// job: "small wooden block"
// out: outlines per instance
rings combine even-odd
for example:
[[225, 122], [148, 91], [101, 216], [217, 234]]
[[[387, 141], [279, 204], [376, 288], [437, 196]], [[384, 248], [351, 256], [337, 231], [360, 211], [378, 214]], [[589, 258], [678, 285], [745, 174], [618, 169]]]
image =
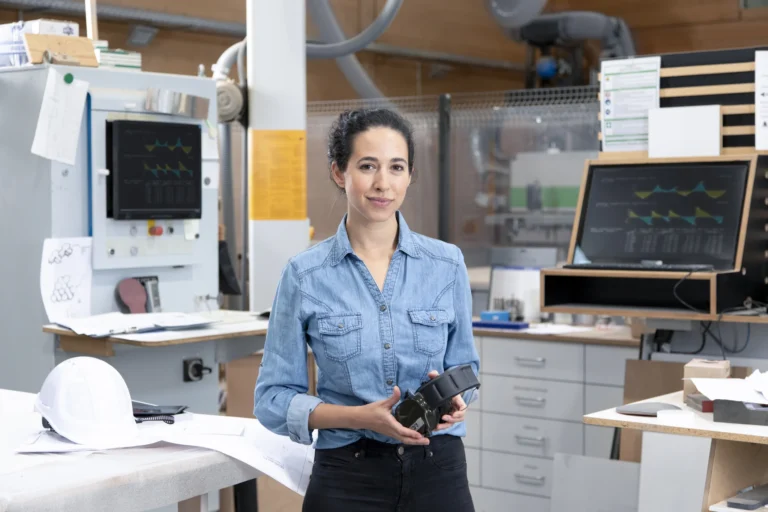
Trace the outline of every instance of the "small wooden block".
[[70, 60], [77, 61], [80, 66], [89, 67], [99, 67], [92, 40], [84, 37], [53, 35], [33, 34], [27, 33], [23, 35], [27, 56], [31, 64], [40, 64], [44, 62], [44, 54], [47, 50], [52, 53], [65, 56]]
[[104, 339], [97, 339], [81, 336], [76, 336], [60, 335], [59, 340], [60, 348], [67, 352], [72, 352], [101, 357], [109, 357], [114, 356], [114, 350], [111, 342]]

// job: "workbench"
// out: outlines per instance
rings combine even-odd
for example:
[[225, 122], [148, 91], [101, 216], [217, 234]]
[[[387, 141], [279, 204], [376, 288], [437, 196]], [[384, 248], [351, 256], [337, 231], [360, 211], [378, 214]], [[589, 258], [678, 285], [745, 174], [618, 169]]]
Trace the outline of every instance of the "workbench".
[[[662, 402], [676, 405], [680, 410], [654, 417], [631, 416], [617, 413], [614, 407], [585, 415], [583, 420], [585, 424], [678, 435], [712, 439], [701, 508], [702, 512], [708, 512], [711, 506], [719, 504], [748, 486], [768, 483], [768, 427], [760, 426], [713, 422], [713, 413], [701, 413], [683, 404], [683, 391], [673, 393], [652, 398], [641, 402]], [[678, 453], [679, 457], [690, 457], [690, 453]]]
[[[57, 364], [68, 358], [83, 355], [105, 359], [118, 370], [126, 381], [133, 398], [152, 403], [182, 403], [188, 406], [191, 412], [206, 414], [218, 414], [220, 400], [219, 365], [247, 358], [263, 349], [268, 322], [246, 312], [223, 312], [212, 317], [221, 321], [201, 328], [120, 335], [98, 338], [79, 335], [68, 329], [55, 325], [44, 325], [42, 331], [54, 335], [57, 347], [56, 358]], [[185, 382], [182, 378], [182, 360], [198, 356], [211, 371], [211, 375], [205, 375], [201, 381]], [[245, 482], [235, 487], [235, 500], [242, 504], [242, 510], [255, 510], [256, 486], [254, 482]], [[211, 496], [211, 509], [219, 508], [219, 495]], [[249, 411], [253, 409], [252, 402]]]
[[[491, 512], [505, 512], [511, 508], [535, 512], [549, 512], [554, 452], [561, 452], [609, 458], [613, 444], [614, 429], [582, 425], [582, 416], [587, 412], [622, 403], [626, 359], [638, 359], [640, 341], [632, 336], [629, 326], [586, 328], [573, 332], [551, 334], [518, 330], [474, 328], [475, 342], [481, 358], [481, 381], [484, 385], [478, 402], [471, 405], [466, 415], [467, 435], [465, 441], [471, 490], [479, 508]], [[251, 343], [245, 346], [252, 352], [237, 359], [226, 358], [233, 382], [227, 379], [227, 412], [239, 416], [250, 416], [253, 406], [253, 390], [261, 358], [256, 353], [262, 349], [267, 325], [245, 323], [216, 326], [167, 334], [169, 339], [157, 340], [158, 336], [134, 335], [97, 339], [79, 336], [55, 326], [46, 326], [45, 331], [57, 335], [60, 349], [108, 358], [127, 349], [136, 350], [142, 348], [154, 351], [178, 345], [192, 346], [203, 341], [217, 343], [217, 354], [240, 336], [261, 340], [261, 346]], [[308, 371], [313, 379], [315, 368], [310, 353]]]
[[177, 504], [179, 512], [208, 511], [207, 493], [257, 478], [262, 474], [248, 465], [215, 451], [170, 444], [155, 445], [151, 448], [132, 448], [106, 451], [96, 454], [14, 454], [14, 449], [26, 439], [30, 426], [23, 421], [30, 418], [35, 394], [0, 390], [0, 417], [4, 418], [0, 430], [0, 512], [76, 512], [106, 510], [113, 512], [136, 512]]

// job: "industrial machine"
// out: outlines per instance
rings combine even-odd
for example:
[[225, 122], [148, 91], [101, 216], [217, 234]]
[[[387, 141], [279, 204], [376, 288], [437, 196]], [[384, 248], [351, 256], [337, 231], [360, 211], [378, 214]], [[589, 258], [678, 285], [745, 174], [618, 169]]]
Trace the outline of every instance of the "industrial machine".
[[[596, 82], [596, 66], [599, 60], [607, 58], [628, 57], [635, 55], [635, 47], [630, 30], [624, 20], [597, 12], [573, 11], [549, 13], [543, 13], [547, 0], [487, 0], [486, 5], [491, 15], [510, 38], [526, 44], [526, 87], [559, 87], [585, 85]], [[600, 46], [599, 58], [589, 59], [586, 43], [590, 41], [597, 41]]]
[[[135, 278], [146, 287], [154, 311], [193, 313], [218, 309], [219, 284], [218, 231], [218, 183], [219, 161], [216, 135], [211, 129], [217, 119], [215, 83], [205, 78], [75, 66], [40, 65], [32, 67], [0, 69], [0, 107], [5, 122], [0, 123], [0, 175], [5, 185], [0, 193], [0, 209], [5, 219], [0, 225], [0, 235], [5, 251], [0, 273], [7, 292], [0, 294], [0, 318], [5, 332], [0, 343], [0, 387], [36, 393], [48, 372], [61, 361], [77, 354], [56, 349], [54, 336], [41, 330], [50, 321], [43, 306], [48, 300], [60, 307], [81, 307], [88, 300], [90, 315], [119, 311], [128, 291], [117, 288], [126, 278]], [[182, 403], [199, 412], [217, 413], [219, 395], [215, 347], [204, 343], [149, 349], [121, 346], [109, 360], [126, 379], [135, 398], [156, 403]], [[90, 249], [91, 268], [77, 268], [69, 275], [53, 273], [55, 280], [46, 280], [46, 269]], [[214, 373], [196, 382], [184, 382], [182, 374], [184, 361], [200, 361]], [[88, 87], [84, 105], [76, 105], [68, 88]]]

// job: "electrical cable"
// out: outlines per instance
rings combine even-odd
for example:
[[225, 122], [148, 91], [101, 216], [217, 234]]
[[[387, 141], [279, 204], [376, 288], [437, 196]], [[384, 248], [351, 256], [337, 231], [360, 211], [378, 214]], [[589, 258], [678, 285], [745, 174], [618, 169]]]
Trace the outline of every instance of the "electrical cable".
[[[747, 325], [747, 336], [743, 347], [738, 347], [738, 337], [734, 342], [733, 348], [726, 348], [722, 340], [721, 323], [723, 315], [732, 312], [748, 310], [752, 308], [746, 305], [741, 307], [726, 308], [719, 313], [717, 323], [719, 337], [712, 332], [711, 327], [712, 321], [706, 322], [701, 322], [702, 334], [702, 343], [696, 351], [692, 352], [675, 352], [682, 354], [697, 354], [701, 352], [706, 344], [707, 334], [711, 337], [719, 347], [723, 360], [727, 359], [726, 352], [730, 354], [737, 354], [745, 351], [749, 343], [751, 336], [751, 327], [749, 323]], [[689, 309], [697, 313], [708, 314], [708, 312], [700, 310], [696, 308], [681, 298], [677, 292], [678, 287], [698, 269], [689, 272], [673, 286], [673, 294], [676, 300]], [[763, 303], [756, 301], [751, 301], [751, 304], [762, 306]]]

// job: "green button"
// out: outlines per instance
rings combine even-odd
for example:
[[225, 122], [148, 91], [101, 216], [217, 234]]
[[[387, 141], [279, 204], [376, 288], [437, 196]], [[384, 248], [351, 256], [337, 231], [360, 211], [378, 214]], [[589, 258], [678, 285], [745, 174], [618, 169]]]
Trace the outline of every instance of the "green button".
[[73, 82], [73, 76], [71, 73], [67, 73], [66, 75], [65, 73], [64, 79], [65, 83], [70, 84]]

